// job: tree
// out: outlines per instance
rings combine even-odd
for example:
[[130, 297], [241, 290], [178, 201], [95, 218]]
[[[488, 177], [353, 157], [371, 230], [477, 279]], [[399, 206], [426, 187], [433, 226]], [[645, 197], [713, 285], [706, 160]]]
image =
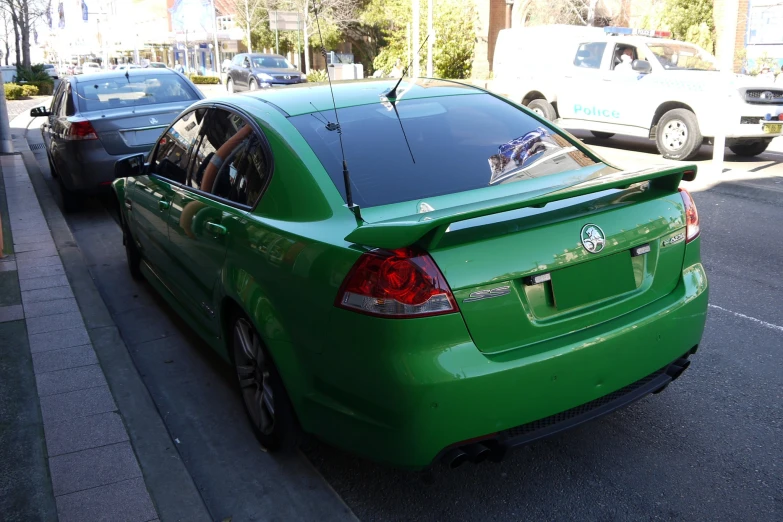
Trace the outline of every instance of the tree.
[[668, 0], [663, 14], [662, 20], [671, 32], [674, 39], [688, 41], [704, 47], [710, 53], [714, 52], [715, 30], [713, 15], [713, 0]]
[[[456, 78], [469, 78], [475, 42], [475, 29], [476, 13], [473, 2], [469, 0], [437, 0], [434, 4], [433, 23], [434, 37], [433, 54], [433, 70], [435, 77]], [[411, 53], [416, 53], [418, 49], [408, 49], [407, 28], [413, 18], [410, 0], [370, 0], [360, 18], [360, 22], [365, 28], [365, 33], [374, 32], [379, 50], [373, 60], [373, 67], [389, 73], [398, 60], [406, 66], [409, 62]], [[426, 24], [427, 1], [421, 1], [421, 24], [422, 44], [427, 33]], [[426, 58], [425, 53], [419, 53], [422, 66]]]
[[12, 22], [16, 45], [16, 64], [28, 69], [31, 67], [30, 49], [30, 37], [35, 21], [47, 12], [47, 7], [42, 0], [0, 0], [0, 9], [4, 10], [10, 17]]
[[611, 25], [614, 21], [624, 19], [625, 11], [629, 5], [625, 2], [612, 2], [597, 0], [530, 0], [516, 3], [514, 9], [520, 9], [525, 13], [521, 20], [524, 25], [539, 25], [560, 24], [594, 26], [602, 26]]

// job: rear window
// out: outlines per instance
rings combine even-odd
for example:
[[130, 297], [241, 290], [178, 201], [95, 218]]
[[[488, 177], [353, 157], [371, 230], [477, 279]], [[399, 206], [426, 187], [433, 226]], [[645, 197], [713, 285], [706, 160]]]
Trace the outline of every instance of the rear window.
[[[595, 164], [592, 160], [549, 127], [512, 105], [487, 94], [476, 94], [411, 100], [400, 99], [396, 104], [400, 120], [389, 102], [339, 109], [345, 153], [350, 171], [354, 201], [365, 208], [472, 190], [493, 185], [524, 180]], [[291, 117], [291, 121], [315, 152], [341, 194], [345, 197], [340, 149], [337, 132], [326, 128], [325, 121], [334, 121], [334, 111], [328, 111]]]
[[90, 81], [82, 81], [77, 84], [77, 91], [78, 105], [81, 112], [85, 112], [176, 102], [194, 101], [199, 98], [192, 88], [181, 78], [175, 75], [158, 76], [154, 75], [135, 75], [129, 78], [123, 75], [111, 78], [103, 78]]

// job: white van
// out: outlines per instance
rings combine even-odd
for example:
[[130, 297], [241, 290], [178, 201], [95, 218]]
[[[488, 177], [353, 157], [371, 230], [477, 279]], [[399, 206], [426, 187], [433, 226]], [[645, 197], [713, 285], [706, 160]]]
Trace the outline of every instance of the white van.
[[[616, 133], [655, 139], [659, 152], [667, 159], [687, 160], [697, 154], [701, 144], [712, 141], [719, 128], [725, 132], [727, 145], [736, 155], [753, 156], [763, 153], [773, 138], [783, 134], [783, 88], [766, 85], [751, 78], [718, 71], [714, 57], [694, 44], [665, 39], [670, 33], [614, 27], [602, 28], [555, 25], [501, 30], [498, 37], [493, 67], [494, 79], [490, 88], [565, 128], [590, 130], [596, 137], [609, 138]], [[618, 67], [624, 53], [630, 57], [629, 63]]]

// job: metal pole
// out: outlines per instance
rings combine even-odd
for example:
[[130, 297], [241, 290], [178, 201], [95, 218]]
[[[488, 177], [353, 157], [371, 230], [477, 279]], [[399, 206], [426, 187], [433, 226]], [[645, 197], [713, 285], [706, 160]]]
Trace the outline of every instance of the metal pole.
[[220, 65], [220, 53], [217, 33], [218, 29], [217, 22], [217, 13], [216, 9], [215, 0], [212, 0], [213, 22], [213, 38], [214, 44], [213, 68], [218, 77], [222, 79], [222, 68]]
[[426, 76], [432, 78], [433, 76], [433, 46], [434, 42], [433, 29], [433, 0], [428, 0], [428, 18], [427, 33], [428, 37], [427, 44], [427, 71]]
[[[14, 152], [13, 146], [6, 100], [5, 93], [5, 89], [0, 89], [0, 153], [5, 154], [10, 154]], [[0, 249], [2, 249], [2, 242], [0, 239]]]
[[303, 70], [301, 60], [300, 39], [301, 23], [300, 19], [299, 12], [297, 12], [297, 66], [301, 72]]
[[248, 0], [245, 0], [246, 27], [247, 47], [248, 53], [252, 53], [251, 34], [250, 26], [249, 7]]
[[420, 0], [412, 0], [413, 16], [412, 26], [413, 36], [412, 52], [415, 53], [413, 57], [413, 72], [412, 76], [415, 78], [420, 76], [420, 61], [419, 57], [420, 37]]
[[[734, 52], [736, 41], [736, 30], [738, 11], [738, 0], [725, 0], [723, 6], [723, 30], [719, 36], [717, 46], [721, 73], [728, 75], [733, 74]], [[723, 171], [726, 139], [726, 129], [730, 123], [724, 118], [719, 118], [716, 133], [713, 142], [713, 150], [712, 167], [714, 175], [721, 175]], [[731, 111], [726, 111], [726, 115], [730, 115]]]
[[278, 12], [279, 11], [275, 10], [275, 36], [276, 54], [279, 54], [279, 46], [278, 27]]
[[185, 55], [184, 61], [185, 75], [189, 74], [189, 58], [188, 45], [187, 34], [188, 30], [186, 28], [185, 30], [185, 40], [184, 57]]

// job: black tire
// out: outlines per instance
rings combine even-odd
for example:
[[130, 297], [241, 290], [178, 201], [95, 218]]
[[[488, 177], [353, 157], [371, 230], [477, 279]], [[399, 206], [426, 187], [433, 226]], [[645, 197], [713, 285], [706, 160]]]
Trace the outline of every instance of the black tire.
[[250, 91], [254, 91], [258, 89], [258, 87], [256, 81], [253, 79], [252, 78], [249, 82], [249, 89]]
[[751, 157], [756, 156], [764, 152], [770, 144], [771, 140], [762, 140], [764, 141], [748, 142], [738, 142], [729, 146], [729, 149], [736, 155], [744, 157]]
[[602, 132], [598, 131], [590, 131], [593, 136], [600, 139], [608, 139], [612, 138], [615, 134], [615, 133]]
[[231, 323], [232, 327], [229, 333], [231, 340], [229, 348], [237, 377], [237, 383], [246, 413], [256, 437], [265, 450], [272, 452], [297, 448], [302, 439], [302, 432], [293, 408], [282, 380], [270, 355], [253, 324], [246, 316], [238, 314]]
[[534, 99], [527, 104], [527, 107], [537, 114], [550, 121], [553, 121], [558, 117], [554, 108], [547, 100], [543, 99]]
[[55, 179], [59, 177], [59, 176], [55, 167], [51, 159], [47, 153], [47, 157], [50, 170], [50, 175]]
[[143, 277], [141, 270], [141, 254], [126, 224], [122, 223], [123, 243], [125, 247], [127, 264], [132, 277], [137, 280], [141, 280]]
[[656, 143], [658, 150], [664, 158], [675, 160], [688, 160], [697, 154], [703, 141], [695, 114], [688, 109], [673, 109], [664, 114], [658, 122], [656, 133]]
[[228, 94], [233, 94], [234, 92], [234, 84], [233, 80], [229, 77], [227, 80], [226, 86]]
[[77, 212], [81, 208], [83, 201], [83, 197], [79, 194], [68, 189], [63, 181], [62, 176], [57, 176], [57, 179], [59, 187], [63, 209], [67, 213]]

